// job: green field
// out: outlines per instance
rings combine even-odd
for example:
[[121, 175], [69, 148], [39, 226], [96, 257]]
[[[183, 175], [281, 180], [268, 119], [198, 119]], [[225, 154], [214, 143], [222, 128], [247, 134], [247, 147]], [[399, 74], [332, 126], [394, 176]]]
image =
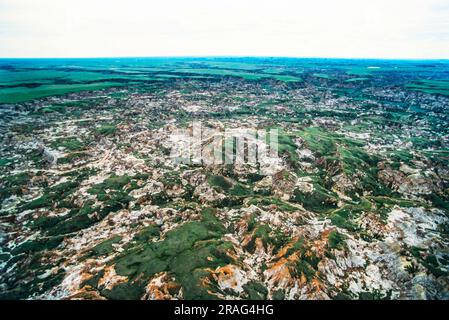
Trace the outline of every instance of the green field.
[[[399, 79], [411, 79], [406, 82], [406, 89], [432, 94], [448, 95], [449, 82], [447, 73], [435, 72], [439, 70], [447, 70], [447, 63], [439, 61], [431, 63], [384, 60], [306, 59], [280, 58], [119, 58], [115, 59], [99, 58], [95, 59], [0, 59], [0, 103], [18, 103], [44, 97], [88, 90], [96, 90], [118, 86], [133, 86], [146, 85], [155, 81], [175, 81], [179, 79], [192, 79], [200, 81], [204, 80], [230, 78], [264, 82], [277, 81], [291, 85], [301, 85], [306, 77], [337, 80], [347, 85], [360, 86], [369, 86], [372, 80], [388, 82], [400, 75]], [[423, 78], [433, 80], [416, 80], [417, 73]]]
[[439, 94], [449, 96], [449, 80], [422, 80], [405, 86], [407, 87], [405, 88], [411, 89], [409, 90], [419, 91], [432, 94]]
[[16, 103], [49, 96], [53, 96], [62, 95], [68, 93], [90, 90], [99, 90], [116, 86], [120, 86], [120, 83], [108, 82], [105, 82], [97, 84], [87, 84], [59, 85], [43, 85], [38, 88], [28, 89], [21, 87], [0, 90], [0, 103]]

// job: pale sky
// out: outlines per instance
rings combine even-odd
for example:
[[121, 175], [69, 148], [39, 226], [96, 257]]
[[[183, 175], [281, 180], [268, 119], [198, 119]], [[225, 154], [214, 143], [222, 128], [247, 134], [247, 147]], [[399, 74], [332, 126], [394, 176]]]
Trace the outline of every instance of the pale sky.
[[377, 58], [438, 58], [449, 59], [449, 0], [194, 0], [0, 0], [0, 57], [80, 57], [157, 56], [274, 56], [314, 57]]

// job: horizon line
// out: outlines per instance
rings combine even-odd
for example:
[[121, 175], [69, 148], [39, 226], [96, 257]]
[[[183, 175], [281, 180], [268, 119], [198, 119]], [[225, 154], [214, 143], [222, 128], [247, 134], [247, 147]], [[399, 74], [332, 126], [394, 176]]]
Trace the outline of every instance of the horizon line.
[[157, 58], [164, 59], [164, 58], [169, 59], [178, 58], [183, 59], [200, 58], [204, 59], [211, 58], [240, 58], [283, 59], [318, 59], [341, 60], [362, 60], [405, 61], [449, 61], [449, 58], [399, 58], [377, 57], [342, 57], [320, 56], [292, 56], [250, 55], [167, 55], [145, 56], [133, 56], [79, 56], [53, 57], [49, 56], [43, 57], [0, 57], [0, 60], [35, 60], [58, 59], [105, 59], [153, 59]]

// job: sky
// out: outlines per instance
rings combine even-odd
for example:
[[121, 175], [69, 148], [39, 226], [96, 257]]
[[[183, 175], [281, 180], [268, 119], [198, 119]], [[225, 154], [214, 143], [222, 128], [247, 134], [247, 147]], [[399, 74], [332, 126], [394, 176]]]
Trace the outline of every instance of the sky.
[[449, 59], [449, 0], [245, 0], [0, 0], [0, 57], [105, 57], [148, 56], [278, 56], [301, 57], [371, 58], [442, 59]]

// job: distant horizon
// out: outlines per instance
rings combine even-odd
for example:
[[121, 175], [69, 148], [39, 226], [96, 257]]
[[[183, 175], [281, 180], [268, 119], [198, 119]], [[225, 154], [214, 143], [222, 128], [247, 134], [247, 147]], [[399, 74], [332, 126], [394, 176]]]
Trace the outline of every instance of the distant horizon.
[[78, 56], [56, 57], [0, 57], [0, 60], [60, 60], [69, 59], [78, 60], [101, 59], [243, 59], [247, 58], [268, 59], [299, 59], [297, 60], [306, 59], [317, 60], [321, 59], [326, 60], [361, 60], [384, 61], [449, 61], [449, 58], [392, 58], [362, 57], [353, 57], [309, 56], [268, 56], [246, 55], [162, 55], [158, 56]]

